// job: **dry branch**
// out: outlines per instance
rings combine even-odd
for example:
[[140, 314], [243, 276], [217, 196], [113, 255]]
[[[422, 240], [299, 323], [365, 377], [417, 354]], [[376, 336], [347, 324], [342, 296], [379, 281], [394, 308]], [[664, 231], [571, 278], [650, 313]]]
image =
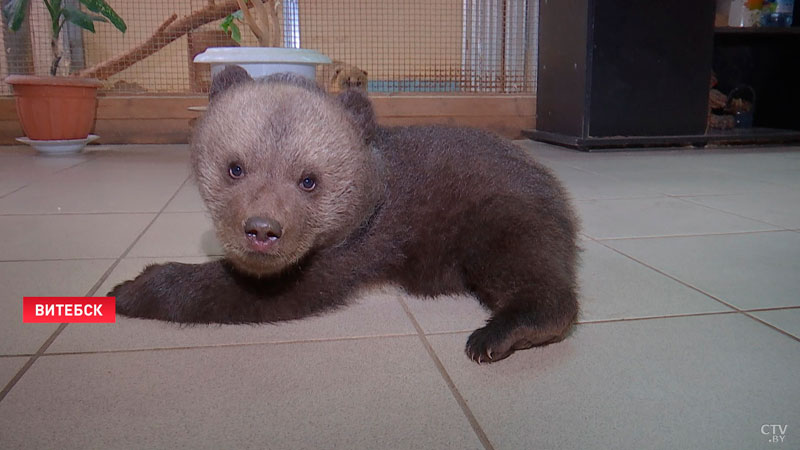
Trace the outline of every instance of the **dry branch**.
[[281, 22], [278, 16], [278, 6], [276, 0], [268, 0], [269, 7], [268, 10], [268, 22], [270, 25], [270, 30], [272, 37], [272, 46], [281, 46], [283, 45], [281, 33]]
[[[269, 15], [264, 4], [261, 0], [253, 0], [251, 3], [253, 4], [256, 15], [261, 22], [269, 26]], [[266, 32], [270, 32], [267, 29]]]
[[255, 35], [258, 41], [260, 46], [267, 47], [281, 46], [281, 39], [280, 24], [277, 13], [277, 4], [276, 0], [249, 0], [254, 12], [252, 14], [245, 6], [245, 0], [237, 0], [241, 10], [243, 11], [244, 21]]
[[83, 77], [90, 77], [105, 80], [149, 56], [153, 54], [170, 43], [198, 27], [223, 18], [239, 9], [238, 5], [236, 0], [230, 0], [218, 5], [211, 0], [206, 7], [178, 20], [175, 13], [169, 18], [155, 31], [153, 35], [141, 44], [130, 50], [111, 59], [80, 71], [75, 75]]
[[251, 30], [256, 37], [260, 44], [264, 42], [265, 38], [264, 31], [259, 27], [257, 21], [253, 17], [245, 3], [245, 0], [237, 0], [237, 3], [242, 11], [245, 21], [250, 27]]

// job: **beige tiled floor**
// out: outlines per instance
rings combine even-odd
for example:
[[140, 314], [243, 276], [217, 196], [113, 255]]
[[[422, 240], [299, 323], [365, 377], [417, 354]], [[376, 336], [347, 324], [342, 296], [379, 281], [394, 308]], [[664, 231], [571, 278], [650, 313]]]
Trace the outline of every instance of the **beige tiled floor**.
[[[115, 325], [23, 325], [20, 302], [25, 295], [99, 295], [154, 261], [202, 262], [221, 253], [189, 172], [186, 146], [93, 147], [86, 155], [61, 159], [36, 157], [25, 147], [0, 147], [0, 365], [0, 448], [68, 448], [451, 449], [644, 449], [800, 449], [800, 177], [800, 148], [748, 148], [587, 154], [523, 140], [520, 144], [557, 172], [572, 193], [583, 221], [582, 316], [572, 335], [562, 343], [519, 353], [498, 364], [477, 366], [462, 353], [467, 335], [489, 315], [468, 295], [418, 300], [391, 286], [360, 292], [351, 306], [324, 316], [279, 325], [181, 327], [165, 323], [119, 318]], [[788, 425], [783, 443], [770, 443], [761, 425]]]

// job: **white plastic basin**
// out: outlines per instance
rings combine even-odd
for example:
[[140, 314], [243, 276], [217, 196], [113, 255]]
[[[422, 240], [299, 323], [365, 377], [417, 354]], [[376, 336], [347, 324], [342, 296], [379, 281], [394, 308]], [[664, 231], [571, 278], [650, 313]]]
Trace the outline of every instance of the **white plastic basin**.
[[242, 67], [254, 78], [261, 77], [280, 72], [292, 72], [314, 80], [316, 76], [316, 64], [331, 64], [331, 59], [317, 51], [305, 49], [262, 47], [212, 47], [194, 57], [194, 62], [211, 64], [211, 71], [212, 77], [224, 69], [224, 65], [238, 65]]

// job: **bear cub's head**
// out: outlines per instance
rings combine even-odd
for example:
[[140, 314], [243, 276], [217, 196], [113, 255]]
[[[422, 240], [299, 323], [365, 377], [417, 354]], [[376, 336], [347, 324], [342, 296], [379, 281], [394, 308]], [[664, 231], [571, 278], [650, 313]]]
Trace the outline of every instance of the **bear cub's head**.
[[337, 97], [329, 96], [312, 81], [292, 74], [277, 74], [255, 81], [239, 66], [229, 66], [213, 80], [208, 111], [196, 126], [191, 139], [191, 155], [193, 171], [227, 257], [240, 271], [256, 276], [273, 275], [295, 265], [312, 251], [340, 244], [370, 216], [384, 191], [376, 155], [369, 144], [377, 128], [369, 100], [359, 91], [348, 91]]

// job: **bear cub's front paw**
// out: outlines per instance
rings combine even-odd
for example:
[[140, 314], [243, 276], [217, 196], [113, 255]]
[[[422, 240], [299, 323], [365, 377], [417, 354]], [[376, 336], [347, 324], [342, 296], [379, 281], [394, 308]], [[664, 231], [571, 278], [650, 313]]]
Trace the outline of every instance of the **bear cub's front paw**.
[[158, 286], [162, 283], [159, 279], [164, 271], [165, 265], [150, 265], [138, 276], [132, 280], [125, 281], [115, 286], [107, 295], [116, 297], [116, 312], [125, 316], [158, 319], [168, 319], [165, 315], [169, 299], [159, 294]]

